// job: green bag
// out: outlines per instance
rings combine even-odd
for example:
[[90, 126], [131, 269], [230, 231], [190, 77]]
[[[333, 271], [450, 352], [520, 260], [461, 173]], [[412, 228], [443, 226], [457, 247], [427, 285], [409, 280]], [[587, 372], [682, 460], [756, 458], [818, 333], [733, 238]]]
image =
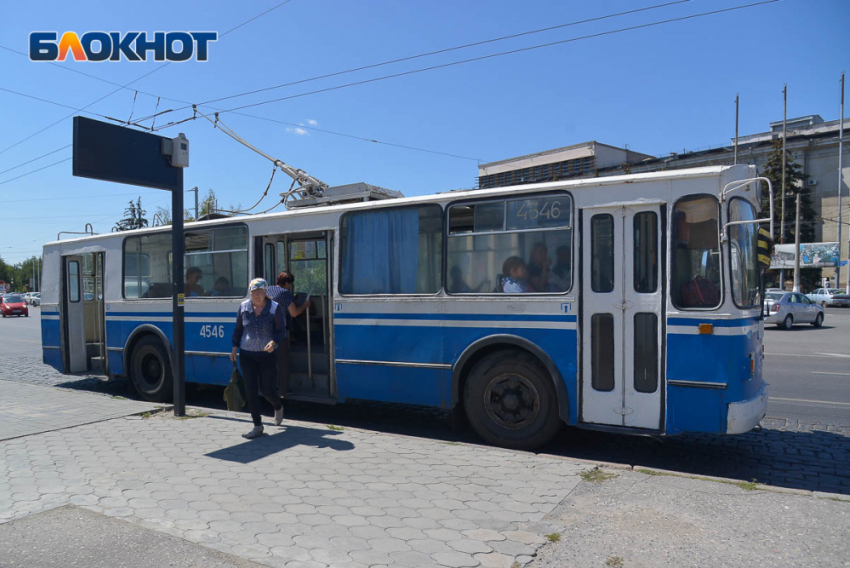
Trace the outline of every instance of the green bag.
[[223, 395], [223, 399], [227, 404], [227, 409], [230, 411], [240, 411], [245, 405], [245, 400], [242, 394], [242, 378], [235, 361], [234, 364], [234, 368], [228, 385], [225, 389]]

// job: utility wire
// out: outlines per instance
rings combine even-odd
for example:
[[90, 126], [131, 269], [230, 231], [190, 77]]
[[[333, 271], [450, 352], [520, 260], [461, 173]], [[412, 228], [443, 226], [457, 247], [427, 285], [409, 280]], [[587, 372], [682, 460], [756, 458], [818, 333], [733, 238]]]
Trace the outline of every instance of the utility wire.
[[0, 182], [0, 185], [3, 185], [37, 172], [44, 170], [57, 165], [71, 160], [73, 158], [69, 157], [59, 161], [37, 169], [7, 180]]
[[[22, 163], [18, 165], [0, 172], [0, 175], [2, 175], [13, 170], [48, 156], [56, 153], [62, 150], [72, 147], [72, 143], [62, 147], [42, 155], [38, 157]], [[4, 203], [9, 203], [10, 201], [4, 199]]]
[[[127, 88], [134, 83], [138, 82], [152, 74], [163, 69], [168, 66], [172, 62], [167, 62], [162, 65], [155, 68], [134, 80], [122, 85], [116, 89], [83, 107], [79, 111], [84, 110], [94, 105], [120, 91]], [[16, 147], [24, 142], [29, 140], [47, 130], [74, 116], [74, 114], [66, 116], [1, 150], [0, 155]], [[247, 20], [231, 28], [225, 32], [218, 35], [219, 39], [249, 23], [271, 12], [284, 5], [288, 4], [292, 0], [285, 0], [262, 13]]]
[[0, 87], [0, 91], [2, 91], [38, 101], [57, 106], [97, 116], [103, 118], [108, 118], [105, 115], [89, 111], [65, 104], [32, 95], [9, 89], [4, 87]]
[[254, 103], [247, 104], [218, 111], [221, 114], [261, 106], [273, 103], [342, 89], [416, 74], [515, 54], [611, 35], [709, 16], [724, 13], [775, 3], [781, 0], [763, 0], [763, 1], [674, 18], [637, 25], [556, 41], [480, 56], [457, 61], [420, 68], [348, 83]]
[[540, 33], [633, 14], [689, 2], [693, 0], [677, 0], [656, 5], [620, 12], [527, 31], [441, 49], [358, 67], [285, 83], [209, 100], [198, 104], [200, 106], [282, 88], [356, 72], [408, 61], [469, 48], [503, 41]]

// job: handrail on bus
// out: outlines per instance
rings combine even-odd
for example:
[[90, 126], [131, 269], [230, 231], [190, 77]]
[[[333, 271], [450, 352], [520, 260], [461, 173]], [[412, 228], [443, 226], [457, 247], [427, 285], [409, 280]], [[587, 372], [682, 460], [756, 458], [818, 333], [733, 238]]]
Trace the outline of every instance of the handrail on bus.
[[722, 243], [728, 242], [728, 228], [734, 225], [770, 223], [770, 231], [771, 237], [774, 233], [774, 195], [771, 181], [765, 177], [757, 177], [744, 180], [737, 180], [726, 184], [720, 193], [720, 202], [724, 203], [728, 194], [745, 187], [749, 190], [749, 186], [754, 183], [762, 181], [767, 183], [769, 191], [769, 198], [770, 219], [759, 219], [748, 221], [735, 221], [727, 222], [723, 227], [721, 238]]
[[83, 232], [67, 231], [60, 231], [57, 235], [57, 241], [61, 240], [61, 234], [79, 234], [88, 235], [92, 236], [96, 234], [93, 230], [93, 225], [90, 223], [86, 223]]

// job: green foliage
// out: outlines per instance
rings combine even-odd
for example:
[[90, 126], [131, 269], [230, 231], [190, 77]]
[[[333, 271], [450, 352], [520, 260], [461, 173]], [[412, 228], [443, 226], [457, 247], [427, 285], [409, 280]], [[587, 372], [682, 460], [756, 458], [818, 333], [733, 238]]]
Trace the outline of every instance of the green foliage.
[[128, 206], [124, 212], [125, 217], [115, 224], [114, 229], [118, 231], [124, 231], [149, 227], [149, 222], [145, 217], [147, 212], [142, 208], [140, 196], [136, 202], [130, 201]]
[[[812, 204], [811, 191], [805, 183], [809, 176], [802, 171], [802, 167], [791, 159], [790, 153], [786, 153], [785, 176], [786, 180], [785, 205], [785, 226], [784, 243], [793, 243], [795, 239], [794, 233], [796, 214], [796, 197], [798, 193], [801, 198], [801, 243], [814, 242], [815, 238], [815, 231], [816, 215]], [[761, 175], [771, 180], [774, 191], [774, 238], [777, 243], [781, 243], [780, 228], [782, 201], [781, 195], [782, 179], [782, 139], [776, 139], [773, 143], [774, 147], [768, 158]], [[763, 188], [762, 205], [764, 212], [768, 211], [769, 193], [765, 184]]]
[[[813, 205], [811, 191], [806, 182], [809, 176], [803, 172], [802, 167], [791, 159], [790, 152], [786, 152], [785, 177], [785, 234], [780, 236], [782, 212], [782, 139], [778, 138], [773, 141], [773, 149], [769, 155], [761, 175], [771, 180], [774, 192], [774, 239], [777, 244], [783, 243], [782, 236], [785, 244], [793, 244], [795, 240], [796, 208], [796, 196], [800, 194], [800, 243], [815, 243], [817, 217]], [[801, 269], [801, 284], [805, 290], [820, 285], [821, 269]], [[769, 211], [769, 194], [766, 184], [763, 184], [762, 197], [762, 209], [765, 217]], [[773, 280], [769, 274], [767, 280]], [[777, 273], [773, 278], [779, 278]]]

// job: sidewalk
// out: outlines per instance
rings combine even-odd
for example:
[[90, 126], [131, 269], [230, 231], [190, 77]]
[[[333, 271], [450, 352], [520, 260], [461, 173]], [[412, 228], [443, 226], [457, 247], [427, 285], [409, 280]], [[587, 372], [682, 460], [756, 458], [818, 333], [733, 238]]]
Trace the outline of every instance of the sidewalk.
[[0, 441], [50, 431], [63, 429], [158, 409], [156, 405], [148, 403], [79, 392], [71, 392], [44, 386], [36, 386], [15, 382], [0, 380]]
[[[850, 503], [799, 495], [745, 489], [727, 484], [627, 471], [593, 471], [592, 464], [526, 453], [288, 421], [282, 429], [266, 424], [266, 436], [249, 442], [239, 436], [251, 426], [246, 414], [219, 412], [179, 421], [167, 413], [114, 419], [0, 442], [0, 524], [0, 541], [15, 541], [15, 555], [0, 559], [0, 564], [54, 565], [33, 563], [32, 547], [44, 544], [35, 527], [52, 527], [72, 543], [83, 526], [103, 526], [102, 532], [130, 541], [127, 520], [170, 559], [191, 558], [195, 549], [199, 559], [211, 549], [227, 555], [215, 560], [222, 566], [248, 562], [293, 568], [394, 566], [501, 567], [737, 565], [741, 566], [844, 565], [850, 557]], [[131, 546], [103, 548], [104, 565], [135, 565]], [[56, 518], [75, 518], [79, 522], [58, 522]], [[126, 402], [102, 397], [112, 405]]]

